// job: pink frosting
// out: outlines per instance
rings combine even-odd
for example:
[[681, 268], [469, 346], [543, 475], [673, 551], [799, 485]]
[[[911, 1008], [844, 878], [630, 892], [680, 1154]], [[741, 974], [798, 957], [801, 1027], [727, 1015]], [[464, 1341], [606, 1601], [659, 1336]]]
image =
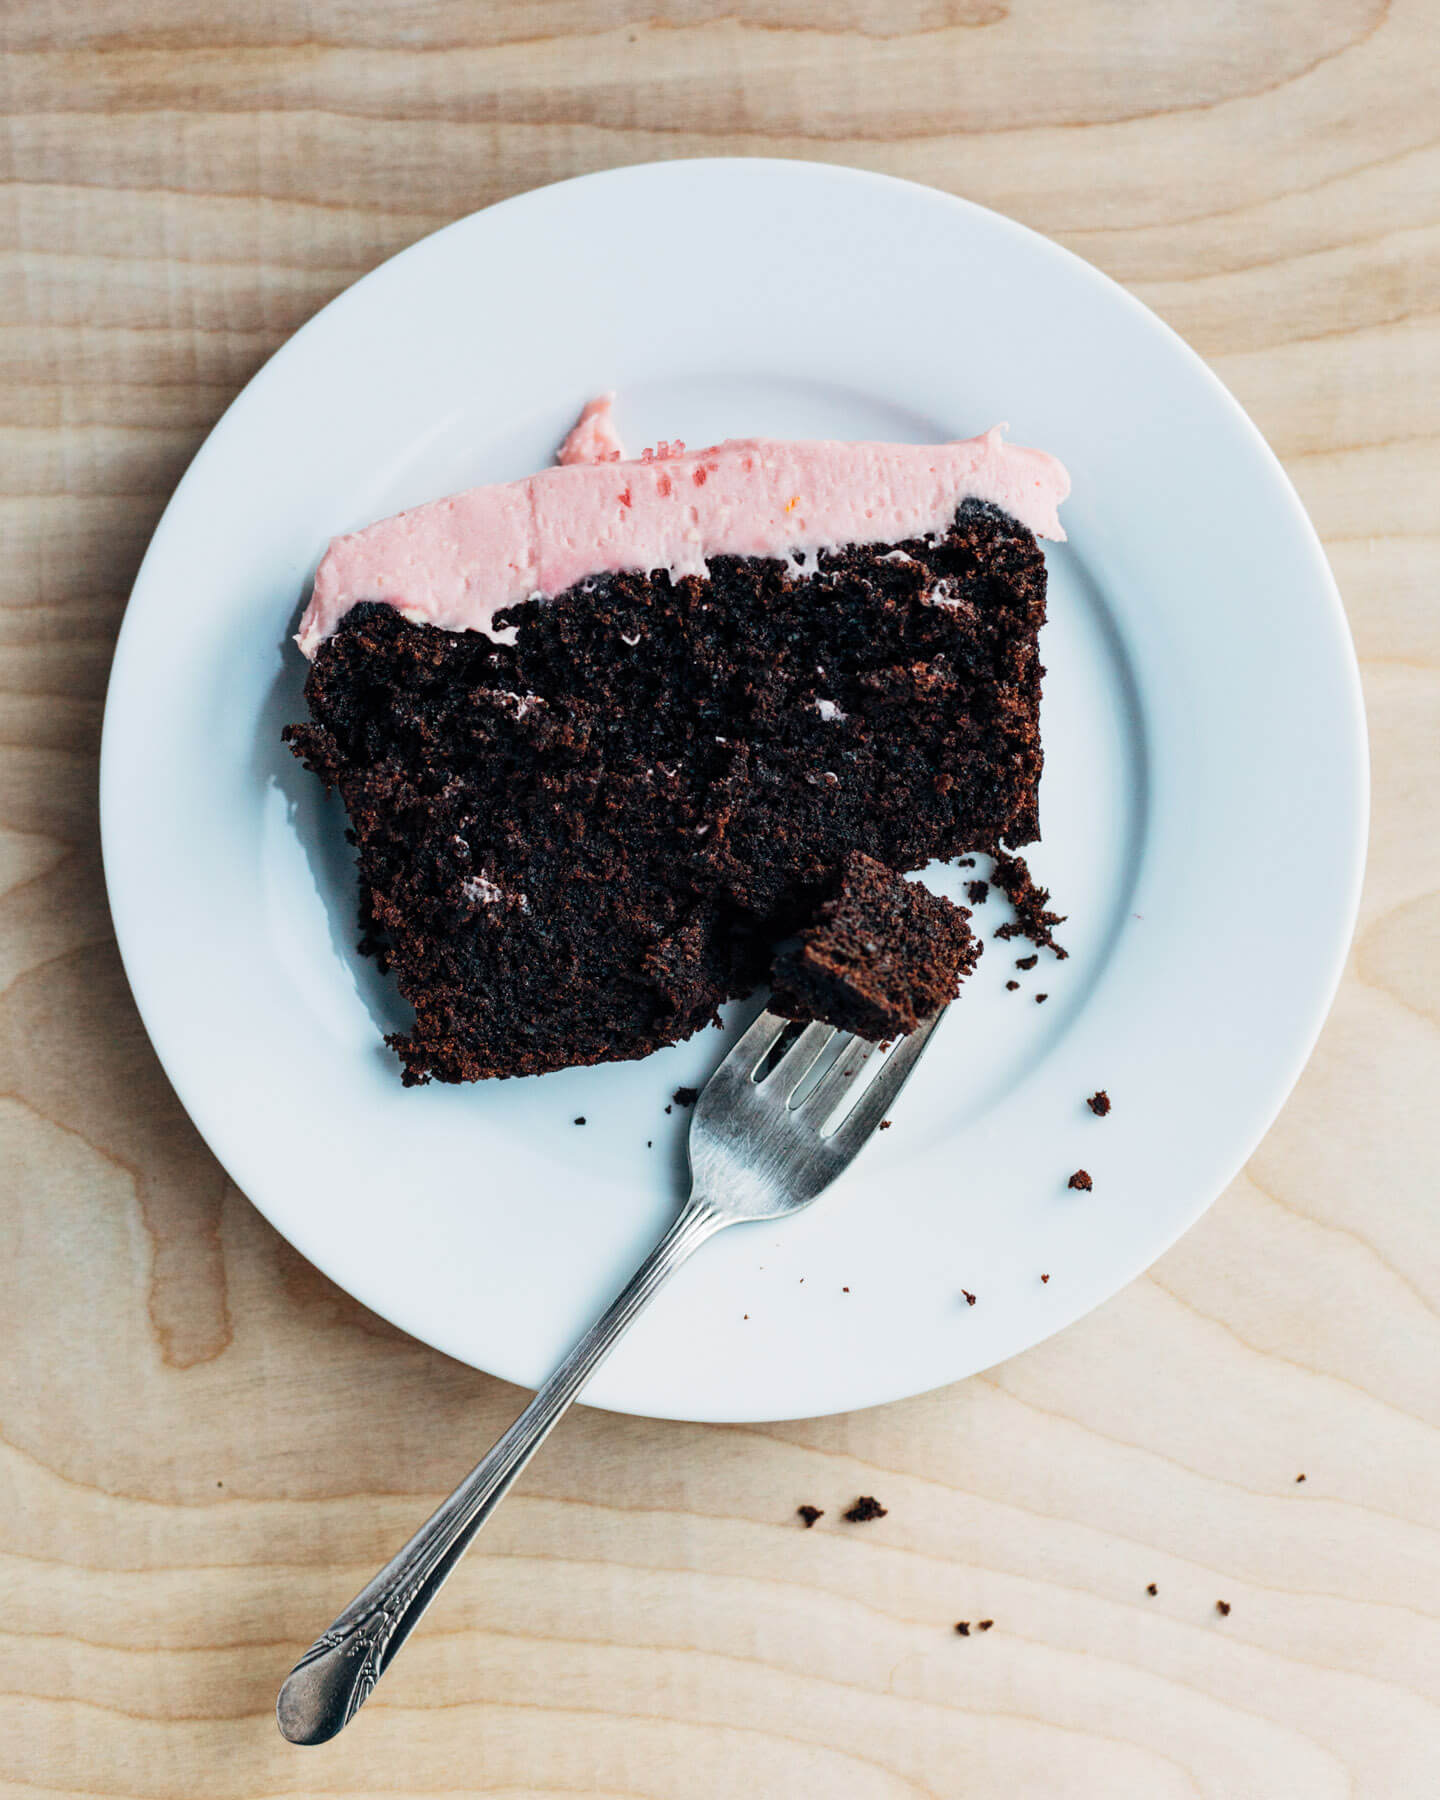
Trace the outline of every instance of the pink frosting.
[[[408, 619], [450, 630], [474, 629], [510, 643], [516, 632], [494, 625], [497, 612], [520, 601], [556, 596], [589, 576], [611, 572], [668, 570], [673, 577], [706, 574], [709, 559], [721, 554], [782, 558], [803, 574], [797, 558], [855, 543], [884, 543], [944, 532], [965, 498], [992, 502], [1040, 536], [1064, 539], [1056, 509], [1071, 486], [1062, 464], [1044, 452], [1005, 444], [1000, 426], [979, 437], [935, 446], [837, 441], [732, 440], [711, 448], [627, 461], [572, 461], [512, 483], [478, 488], [415, 508], [333, 541], [321, 563], [296, 642], [311, 657], [349, 609], [364, 600], [391, 604]], [[608, 397], [589, 406], [565, 447], [619, 446], [608, 419]]]
[[577, 423], [561, 444], [556, 456], [557, 463], [563, 466], [586, 463], [616, 462], [625, 459], [625, 449], [613, 418], [614, 392], [597, 397], [585, 406]]

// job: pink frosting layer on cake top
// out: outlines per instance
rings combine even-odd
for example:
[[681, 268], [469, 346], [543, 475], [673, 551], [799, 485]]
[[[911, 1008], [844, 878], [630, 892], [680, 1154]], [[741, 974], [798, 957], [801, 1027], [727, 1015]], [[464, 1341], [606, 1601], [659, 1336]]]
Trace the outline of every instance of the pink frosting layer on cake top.
[[[1006, 444], [999, 426], [980, 437], [933, 446], [839, 441], [733, 440], [693, 453], [668, 445], [637, 460], [577, 460], [511, 483], [476, 488], [408, 510], [333, 541], [320, 565], [296, 642], [311, 657], [352, 606], [368, 600], [391, 604], [409, 620], [451, 630], [475, 629], [503, 642], [513, 642], [515, 629], [496, 626], [497, 613], [529, 598], [553, 598], [590, 576], [621, 571], [703, 576], [715, 555], [784, 558], [802, 576], [818, 551], [855, 544], [888, 543], [947, 531], [959, 504], [970, 498], [993, 503], [1041, 537], [1065, 538], [1056, 510], [1071, 486], [1062, 464], [1042, 451]], [[619, 449], [606, 399], [590, 406], [564, 448], [583, 458]]]

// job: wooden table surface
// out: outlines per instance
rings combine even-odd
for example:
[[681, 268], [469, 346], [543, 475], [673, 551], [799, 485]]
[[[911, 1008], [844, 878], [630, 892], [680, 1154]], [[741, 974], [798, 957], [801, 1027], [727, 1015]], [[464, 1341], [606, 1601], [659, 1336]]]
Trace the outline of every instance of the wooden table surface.
[[[0, 1797], [539, 1796], [888, 1800], [916, 1797], [1427, 1796], [1440, 1792], [1440, 604], [1440, 189], [1434, 0], [1253, 0], [1243, 9], [1158, 0], [499, 0], [11, 0], [3, 9], [0, 313], [0, 1143]], [[408, 1341], [320, 1278], [255, 1214], [204, 1149], [157, 1068], [120, 973], [99, 872], [94, 775], [107, 662], [139, 556], [175, 481], [223, 407], [271, 351], [338, 289], [426, 231], [508, 194], [599, 166], [718, 153], [819, 157], [912, 176], [1005, 210], [1093, 260], [1176, 325], [1238, 394], [1287, 464], [1329, 548], [1361, 653], [1374, 745], [1375, 819], [1363, 915], [1345, 983], [1309, 1071], [1242, 1179], [1148, 1276], [1059, 1338], [963, 1386], [855, 1416], [753, 1428], [692, 1427], [577, 1413], [522, 1485], [353, 1731], [320, 1751], [285, 1746], [270, 1711], [289, 1660], [517, 1408], [521, 1394]], [[890, 1515], [858, 1530], [835, 1522], [855, 1493], [877, 1493]], [[806, 1533], [793, 1512], [805, 1500], [830, 1515]]]

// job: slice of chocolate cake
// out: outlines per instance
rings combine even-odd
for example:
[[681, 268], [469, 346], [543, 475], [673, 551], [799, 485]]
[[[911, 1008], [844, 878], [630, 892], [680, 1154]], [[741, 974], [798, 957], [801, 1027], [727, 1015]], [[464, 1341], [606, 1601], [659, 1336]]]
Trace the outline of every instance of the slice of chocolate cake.
[[961, 979], [972, 972], [982, 947], [968, 928], [969, 912], [860, 853], [849, 854], [814, 924], [775, 957], [770, 1010], [798, 1019], [819, 1019], [878, 1043], [909, 1032], [957, 996]]
[[720, 1003], [764, 981], [776, 944], [806, 924], [852, 850], [899, 871], [968, 850], [1019, 846], [1037, 837], [1039, 630], [1045, 615], [1045, 566], [1034, 535], [1062, 536], [1055, 510], [1069, 483], [1054, 459], [987, 437], [938, 446], [745, 441], [687, 454], [679, 445], [623, 461], [605, 410], [592, 408], [562, 468], [429, 504], [335, 542], [322, 562], [297, 641], [313, 662], [305, 691], [312, 721], [286, 730], [296, 754], [344, 799], [358, 860], [363, 949], [389, 968], [416, 1014], [414, 1029], [393, 1039], [408, 1083], [524, 1074], [645, 1054], [708, 1023]]

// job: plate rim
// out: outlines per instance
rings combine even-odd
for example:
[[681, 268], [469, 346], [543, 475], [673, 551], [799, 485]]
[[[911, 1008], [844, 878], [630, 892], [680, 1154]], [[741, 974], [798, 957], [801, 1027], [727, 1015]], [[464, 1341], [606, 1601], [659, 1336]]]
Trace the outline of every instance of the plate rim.
[[[1185, 1213], [1157, 1252], [1142, 1248], [1138, 1260], [1116, 1259], [1123, 1272], [1108, 1289], [1112, 1298], [1183, 1237], [1233, 1182], [1269, 1133], [1314, 1052], [1339, 990], [1358, 921], [1367, 857], [1371, 802], [1369, 741], [1361, 676], [1349, 620], [1321, 539], [1281, 461], [1239, 401], [1205, 360], [1172, 326], [1126, 288], [1066, 246], [1003, 213], [927, 183], [840, 163], [781, 157], [698, 157], [633, 163], [568, 177], [510, 196], [440, 226], [386, 258], [331, 298], [276, 347], [215, 420], [165, 505], [132, 583], [115, 644], [105, 697], [99, 764], [100, 838], [106, 891], [122, 966], [149, 1042], [189, 1119], [228, 1176], [232, 1170], [200, 1118], [210, 1109], [195, 1096], [192, 1076], [167, 1040], [156, 995], [137, 974], [134, 933], [126, 925], [127, 903], [117, 889], [118, 846], [114, 794], [120, 756], [117, 696], [123, 694], [139, 616], [134, 605], [201, 468], [217, 451], [216, 441], [236, 410], [283, 377], [287, 363], [303, 353], [309, 337], [354, 303], [361, 291], [442, 238], [559, 189], [623, 183], [655, 172], [698, 169], [775, 173], [916, 191], [994, 229], [1040, 246], [1126, 312], [1135, 328], [1161, 335], [1266, 464], [1308, 559], [1315, 594], [1324, 598], [1328, 631], [1338, 655], [1348, 704], [1345, 735], [1354, 782], [1353, 853], [1343, 873], [1345, 892], [1325, 969], [1312, 983], [1307, 1026], [1295, 1031], [1291, 1055], [1280, 1065], [1260, 1123], [1225, 1162], [1228, 1171], [1216, 1187]], [[834, 1415], [933, 1391], [968, 1377], [945, 1372], [920, 1387], [908, 1384], [807, 1411], [664, 1410], [582, 1399], [599, 1410], [698, 1422], [754, 1422]], [[249, 1184], [235, 1185], [287, 1242], [369, 1309], [418, 1340], [479, 1369], [470, 1356], [402, 1319], [352, 1282], [333, 1275], [324, 1255], [252, 1194]], [[1008, 1349], [969, 1372], [977, 1374], [1045, 1341], [1104, 1303], [1104, 1297], [1058, 1315], [1054, 1325], [1026, 1346]], [[589, 1321], [575, 1321], [577, 1337]]]

